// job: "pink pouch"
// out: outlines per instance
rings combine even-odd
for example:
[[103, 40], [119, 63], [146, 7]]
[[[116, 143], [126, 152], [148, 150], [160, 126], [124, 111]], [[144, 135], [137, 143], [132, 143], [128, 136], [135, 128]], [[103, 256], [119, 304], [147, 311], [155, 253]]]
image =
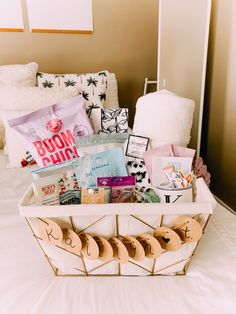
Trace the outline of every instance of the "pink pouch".
[[182, 146], [174, 145], [173, 143], [172, 148], [173, 152], [175, 157], [191, 157], [193, 158], [195, 154], [196, 150], [195, 149], [187, 148]]
[[72, 98], [36, 111], [19, 118], [8, 120], [9, 126], [15, 130], [21, 138], [25, 146], [31, 153], [38, 165], [43, 167], [69, 160], [78, 157], [77, 150], [75, 144], [75, 137], [94, 134], [94, 132], [86, 112], [85, 103], [82, 96], [77, 96]]
[[143, 153], [143, 156], [145, 163], [147, 171], [150, 177], [152, 177], [152, 161], [154, 157], [189, 157], [193, 158], [195, 154], [195, 150], [193, 149], [188, 148], [172, 144], [166, 144], [153, 149], [147, 151]]
[[152, 160], [154, 156], [161, 156], [159, 157], [170, 156], [168, 157], [174, 156], [171, 144], [166, 144], [153, 149], [147, 151], [143, 153], [143, 157], [145, 162], [146, 167], [149, 177], [153, 176], [152, 175]]

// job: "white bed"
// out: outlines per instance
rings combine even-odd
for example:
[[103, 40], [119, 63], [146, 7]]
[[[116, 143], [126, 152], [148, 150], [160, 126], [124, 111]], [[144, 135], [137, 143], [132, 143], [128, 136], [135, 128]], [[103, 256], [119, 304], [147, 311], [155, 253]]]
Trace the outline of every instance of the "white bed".
[[236, 313], [236, 217], [225, 209], [218, 206], [209, 224], [186, 276], [134, 277], [92, 277], [88, 278], [72, 277], [55, 277], [50, 268], [24, 220], [19, 214], [17, 204], [30, 182], [29, 169], [6, 169], [7, 158], [0, 152], [0, 250], [1, 254], [0, 263], [1, 274], [0, 285], [0, 314], [7, 314], [66, 313], [111, 314], [116, 313], [129, 314], [148, 313], [171, 314], [175, 313], [186, 314], [204, 313], [227, 314]]

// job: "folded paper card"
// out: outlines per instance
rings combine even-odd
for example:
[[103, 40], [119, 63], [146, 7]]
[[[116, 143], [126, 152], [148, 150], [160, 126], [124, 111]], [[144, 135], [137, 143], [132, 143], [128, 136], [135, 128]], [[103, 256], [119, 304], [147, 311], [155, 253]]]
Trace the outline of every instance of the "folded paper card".
[[128, 131], [128, 108], [108, 109], [94, 108], [91, 112], [90, 118], [94, 131], [96, 134], [101, 133], [127, 133]]

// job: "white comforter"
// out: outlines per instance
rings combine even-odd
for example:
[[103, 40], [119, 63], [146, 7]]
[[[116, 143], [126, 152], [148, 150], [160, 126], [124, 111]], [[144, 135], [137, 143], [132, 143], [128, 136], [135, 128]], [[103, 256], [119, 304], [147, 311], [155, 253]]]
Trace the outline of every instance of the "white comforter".
[[0, 153], [0, 268], [1, 272], [0, 283], [0, 314], [62, 314], [72, 314], [76, 313], [87, 314], [114, 314], [118, 313], [127, 314], [151, 313], [166, 314], [206, 314], [231, 314], [236, 313], [236, 217], [219, 205], [209, 224], [186, 276], [158, 277], [92, 277], [88, 278], [72, 277], [54, 277], [51, 270], [23, 218], [18, 215], [17, 203], [30, 182], [29, 169], [6, 169], [7, 158]]

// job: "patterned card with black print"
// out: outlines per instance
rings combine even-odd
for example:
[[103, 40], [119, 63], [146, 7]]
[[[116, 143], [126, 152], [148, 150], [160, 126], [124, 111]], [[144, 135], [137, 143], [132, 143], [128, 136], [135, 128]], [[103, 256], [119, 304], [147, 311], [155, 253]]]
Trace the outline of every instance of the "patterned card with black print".
[[101, 109], [100, 108], [92, 110], [90, 117], [91, 122], [95, 133], [97, 134], [102, 133], [127, 133], [128, 131], [128, 109], [126, 108], [112, 109]]
[[142, 159], [135, 158], [126, 156], [126, 164], [127, 170], [129, 175], [135, 176], [136, 180], [136, 185], [140, 188], [144, 188], [151, 187], [151, 183], [145, 164], [144, 160]]

